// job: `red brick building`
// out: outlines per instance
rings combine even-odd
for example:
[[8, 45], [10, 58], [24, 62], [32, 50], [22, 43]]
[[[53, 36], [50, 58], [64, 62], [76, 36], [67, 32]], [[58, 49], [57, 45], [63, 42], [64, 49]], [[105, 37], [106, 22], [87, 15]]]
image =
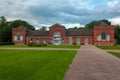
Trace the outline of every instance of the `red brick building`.
[[12, 33], [12, 41], [16, 44], [27, 44], [33, 42], [39, 43], [43, 42], [42, 43], [58, 45], [63, 44], [75, 44], [82, 45], [86, 44], [95, 45], [114, 45], [114, 26], [108, 25], [104, 24], [106, 23], [102, 23], [98, 26], [94, 26], [94, 29], [92, 30], [68, 30], [63, 26], [59, 24], [56, 24], [52, 25], [49, 29], [49, 31], [36, 31], [38, 30], [32, 31], [30, 30], [25, 27], [23, 27], [13, 28]]

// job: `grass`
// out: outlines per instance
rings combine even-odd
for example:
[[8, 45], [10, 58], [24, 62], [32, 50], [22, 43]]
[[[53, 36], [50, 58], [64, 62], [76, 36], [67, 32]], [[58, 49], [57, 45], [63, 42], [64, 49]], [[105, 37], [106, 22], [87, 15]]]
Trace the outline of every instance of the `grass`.
[[98, 48], [106, 50], [120, 50], [120, 46], [97, 46]]
[[0, 45], [0, 48], [73, 48], [77, 49], [80, 48], [80, 45], [50, 45], [39, 47], [32, 47], [25, 45]]
[[119, 58], [120, 58], [120, 51], [119, 53], [117, 52], [108, 52], [111, 54]]
[[59, 51], [60, 50], [55, 51], [33, 50], [34, 51], [30, 50], [0, 50], [0, 80], [62, 80], [62, 79], [64, 75], [64, 74], [68, 68], [71, 63], [73, 58], [75, 55], [77, 51], [63, 51], [65, 50]]

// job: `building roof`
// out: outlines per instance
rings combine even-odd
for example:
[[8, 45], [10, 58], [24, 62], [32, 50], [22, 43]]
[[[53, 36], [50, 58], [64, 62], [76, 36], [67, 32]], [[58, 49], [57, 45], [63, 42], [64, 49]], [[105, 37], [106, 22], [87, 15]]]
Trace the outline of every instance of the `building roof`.
[[[93, 30], [67, 30], [65, 34], [67, 36], [93, 36]], [[49, 36], [49, 31], [41, 31], [35, 30], [37, 31], [30, 31], [28, 32], [28, 36]]]
[[48, 36], [49, 35], [49, 31], [41, 31], [35, 30], [37, 31], [30, 31], [28, 32], [28, 36]]
[[67, 36], [92, 36], [93, 34], [93, 30], [67, 30], [66, 33]]
[[66, 27], [58, 23], [55, 24], [49, 27], [54, 27], [55, 26], [60, 27], [64, 27], [64, 28]]

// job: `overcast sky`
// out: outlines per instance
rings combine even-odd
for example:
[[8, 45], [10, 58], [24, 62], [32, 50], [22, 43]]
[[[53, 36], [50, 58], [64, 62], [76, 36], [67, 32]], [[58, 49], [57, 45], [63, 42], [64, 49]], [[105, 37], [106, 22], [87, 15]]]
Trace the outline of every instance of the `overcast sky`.
[[94, 20], [108, 19], [109, 20], [113, 23], [111, 24], [120, 24], [120, 0], [0, 0], [1, 5], [0, 6], [0, 16], [4, 16], [8, 19], [6, 20], [13, 20], [20, 19], [28, 21], [30, 23], [38, 28], [40, 26], [46, 25], [47, 26], [57, 23], [63, 24], [64, 25], [68, 27], [71, 27], [84, 25]]

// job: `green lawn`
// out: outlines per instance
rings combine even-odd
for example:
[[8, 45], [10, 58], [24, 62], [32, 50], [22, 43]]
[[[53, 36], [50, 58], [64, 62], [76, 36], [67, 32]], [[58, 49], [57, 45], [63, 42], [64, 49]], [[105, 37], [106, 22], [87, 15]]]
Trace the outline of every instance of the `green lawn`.
[[99, 48], [106, 50], [120, 50], [120, 46], [96, 46]]
[[77, 52], [78, 51], [72, 51], [58, 50], [54, 51], [36, 50], [0, 50], [0, 80], [62, 80], [64, 74], [68, 68], [71, 63], [73, 58]]
[[80, 48], [80, 45], [50, 45], [39, 47], [32, 47], [25, 45], [0, 45], [0, 48], [73, 48], [77, 49]]
[[119, 53], [117, 52], [108, 52], [111, 54], [119, 58], [120, 58], [120, 51]]

